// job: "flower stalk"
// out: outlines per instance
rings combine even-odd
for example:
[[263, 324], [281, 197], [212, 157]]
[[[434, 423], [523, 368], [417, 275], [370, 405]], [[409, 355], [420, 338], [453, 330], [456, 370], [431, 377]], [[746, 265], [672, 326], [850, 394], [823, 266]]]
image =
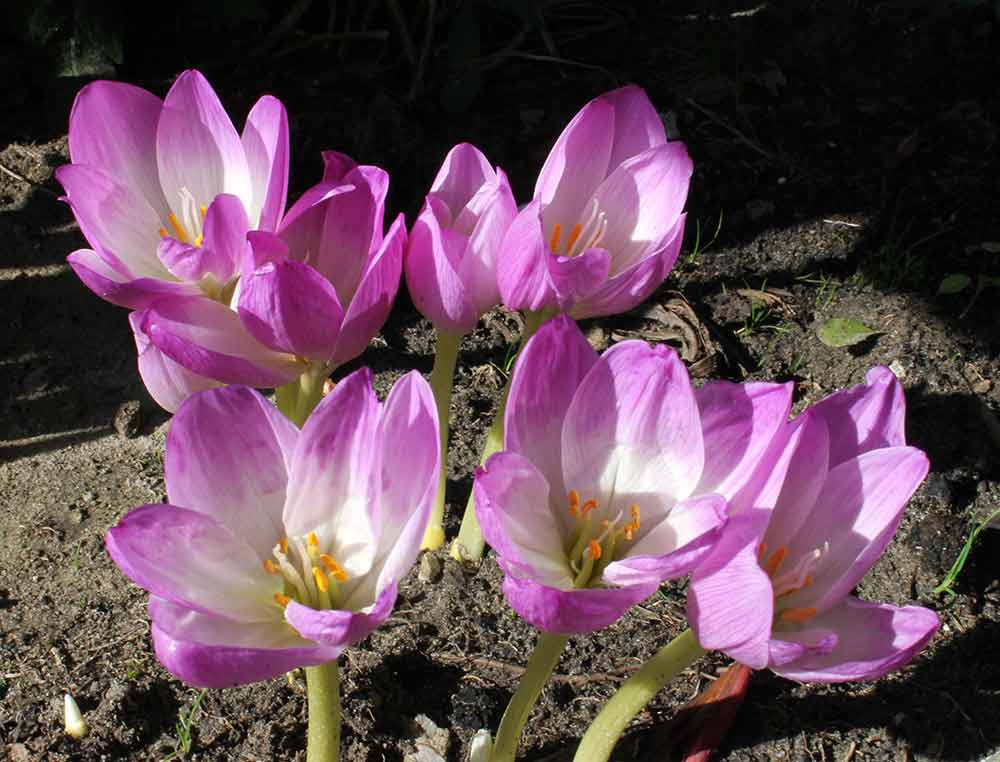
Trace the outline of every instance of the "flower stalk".
[[[474, 493], [470, 493], [458, 535], [451, 549], [451, 556], [459, 561], [477, 561], [481, 559], [485, 548], [485, 544], [476, 514]], [[489, 457], [503, 448], [504, 436], [504, 422], [507, 400], [514, 374], [510, 373], [501, 395], [499, 405], [491, 424], [480, 458], [479, 465], [484, 464]], [[535, 312], [529, 311], [524, 313], [524, 326], [520, 340], [518, 353], [544, 322], [555, 315], [546, 309]]]
[[610, 757], [615, 745], [628, 724], [649, 702], [655, 695], [681, 672], [706, 653], [691, 630], [687, 629], [659, 651], [625, 682], [606, 704], [585, 733], [574, 757], [574, 762], [606, 762]]
[[504, 713], [494, 742], [491, 762], [514, 762], [518, 744], [522, 731], [543, 687], [556, 666], [568, 640], [568, 636], [540, 631], [538, 641], [519, 684]]
[[341, 711], [339, 689], [339, 673], [337, 660], [322, 665], [306, 668], [308, 711], [307, 762], [336, 762], [340, 759]]
[[276, 403], [279, 410], [300, 429], [322, 398], [324, 385], [329, 375], [329, 369], [325, 363], [311, 365], [295, 380], [275, 390]]
[[461, 337], [438, 328], [434, 363], [430, 377], [430, 385], [436, 402], [439, 425], [441, 449], [441, 464], [438, 490], [430, 519], [421, 544], [421, 550], [436, 550], [444, 544], [443, 518], [445, 505], [445, 495], [447, 475], [447, 459], [449, 428], [449, 418], [455, 369]]

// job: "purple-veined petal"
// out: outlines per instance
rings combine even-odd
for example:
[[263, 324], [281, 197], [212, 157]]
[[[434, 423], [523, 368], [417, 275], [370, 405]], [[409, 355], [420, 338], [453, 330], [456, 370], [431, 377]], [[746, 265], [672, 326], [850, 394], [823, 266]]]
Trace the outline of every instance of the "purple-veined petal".
[[172, 504], [205, 514], [236, 533], [257, 552], [261, 560], [271, 557], [272, 548], [285, 533], [282, 520], [291, 455], [299, 434], [298, 429], [269, 402], [254, 390], [244, 387], [228, 387], [191, 396], [177, 411], [167, 436], [164, 468], [168, 499]]
[[91, 165], [107, 173], [117, 184], [131, 189], [144, 199], [158, 217], [166, 219], [167, 205], [161, 188], [156, 160], [156, 129], [163, 102], [148, 91], [126, 83], [98, 81], [86, 85], [75, 98], [69, 121], [69, 151], [73, 164]]
[[159, 300], [143, 314], [141, 329], [158, 349], [173, 360], [197, 374], [226, 383], [244, 384], [260, 387], [275, 387], [289, 382], [301, 374], [302, 366], [290, 355], [274, 352], [258, 342], [243, 327], [236, 313], [221, 304], [202, 297], [184, 298], [169, 297]]
[[567, 411], [581, 381], [599, 359], [574, 322], [565, 316], [557, 316], [541, 326], [517, 358], [505, 413], [505, 449], [523, 455], [543, 473], [557, 499], [565, 498], [569, 488], [563, 483], [562, 448], [562, 426]]
[[207, 205], [220, 193], [236, 194], [247, 205], [252, 204], [253, 192], [247, 160], [240, 138], [213, 89], [200, 72], [188, 69], [179, 76], [166, 96], [157, 129], [156, 148], [160, 179], [168, 205], [181, 220], [184, 216], [183, 200], [187, 192], [193, 197], [195, 205]]
[[561, 517], [556, 515], [552, 504], [562, 502], [550, 495], [550, 489], [545, 477], [532, 462], [519, 454], [505, 451], [493, 455], [477, 470], [474, 485], [476, 513], [485, 539], [501, 558], [505, 569], [550, 587], [572, 589], [574, 576], [570, 568], [565, 546], [568, 535]]
[[[828, 628], [837, 634], [837, 644], [827, 652], [809, 651], [800, 658], [783, 665], [773, 665], [772, 669], [778, 674], [796, 681], [828, 683], [875, 679], [905, 665], [929, 643], [939, 626], [939, 617], [928, 609], [916, 606], [899, 607], [862, 601], [848, 596], [840, 604], [809, 621], [810, 628]], [[784, 638], [783, 632], [775, 634]]]
[[368, 611], [335, 610], [316, 610], [293, 601], [289, 603], [285, 610], [286, 621], [305, 638], [320, 644], [339, 654], [346, 648], [362, 640], [383, 623], [391, 614], [397, 595], [397, 585], [393, 581], [380, 592], [377, 599], [370, 604]]
[[462, 143], [453, 147], [446, 156], [433, 182], [430, 191], [444, 202], [450, 211], [453, 218], [466, 206], [480, 187], [494, 176], [494, 170], [481, 151], [470, 143]]
[[439, 329], [460, 336], [472, 330], [479, 318], [468, 299], [466, 287], [457, 270], [468, 242], [465, 236], [451, 230], [443, 229], [438, 218], [438, 213], [447, 213], [441, 200], [429, 196], [423, 209], [411, 229], [404, 260], [407, 287], [414, 304], [420, 313]]
[[543, 235], [539, 201], [533, 201], [519, 212], [505, 234], [497, 262], [497, 281], [500, 294], [504, 304], [509, 310], [521, 310], [538, 311], [544, 308], [556, 308], [556, 294], [550, 277], [548, 260], [552, 257]]
[[213, 274], [220, 283], [225, 283], [240, 272], [241, 266], [246, 256], [247, 244], [246, 236], [250, 227], [250, 222], [240, 198], [230, 194], [219, 194], [207, 208], [204, 223], [204, 233], [203, 248], [211, 254], [212, 266], [204, 268]]
[[156, 256], [161, 221], [145, 199], [127, 187], [119, 185], [111, 176], [94, 167], [70, 164], [56, 169], [56, 176], [66, 191], [66, 196], [83, 233], [94, 249], [106, 257], [110, 255], [120, 261], [133, 276], [173, 280]]
[[606, 215], [607, 227], [600, 244], [610, 252], [613, 258], [612, 272], [620, 272], [640, 259], [643, 253], [660, 248], [675, 233], [674, 228], [686, 201], [693, 165], [682, 142], [673, 142], [650, 149], [628, 160], [613, 171], [597, 190], [595, 196], [599, 209]]
[[410, 371], [394, 384], [383, 406], [377, 440], [381, 449], [381, 482], [377, 568], [381, 566], [374, 589], [380, 592], [392, 581], [403, 579], [416, 560], [437, 491], [441, 457], [437, 411], [432, 390], [426, 380], [416, 371]]
[[289, 131], [287, 115], [284, 105], [273, 96], [265, 95], [258, 100], [249, 113], [241, 138], [241, 142], [246, 156], [253, 195], [253, 219], [259, 212], [259, 222], [252, 226], [268, 232], [276, 231], [287, 201], [289, 162]]
[[613, 169], [626, 160], [650, 148], [666, 143], [667, 139], [663, 123], [645, 92], [639, 86], [629, 85], [601, 95], [600, 100], [610, 103], [614, 108], [614, 140], [608, 166]]
[[375, 250], [381, 247], [383, 241], [385, 208], [385, 202], [387, 197], [389, 184], [389, 174], [378, 166], [360, 165], [349, 172], [344, 181], [359, 186], [365, 186], [370, 190], [374, 203], [374, 211], [372, 223], [372, 236], [370, 250]]
[[758, 563], [758, 547], [767, 517], [766, 512], [750, 512], [731, 517], [711, 553], [692, 573], [687, 602], [688, 620], [702, 647], [708, 650], [720, 650], [740, 662], [754, 669], [763, 669], [768, 663], [774, 604], [774, 595], [770, 579]]
[[319, 535], [322, 547], [331, 547], [329, 553], [345, 570], [351, 579], [359, 579], [370, 572], [375, 555], [380, 523], [378, 498], [381, 454], [376, 442], [381, 409], [372, 387], [372, 375], [370, 369], [362, 368], [343, 379], [319, 404], [304, 424], [293, 456], [284, 515], [284, 524], [289, 535], [305, 535], [313, 531]]
[[[609, 278], [594, 292], [574, 305], [569, 313], [576, 319], [618, 314], [632, 309], [643, 302], [663, 283], [676, 261], [682, 244], [686, 215], [682, 214], [675, 225], [675, 229], [659, 249], [652, 249], [640, 259], [624, 269], [610, 274]], [[617, 268], [622, 263], [615, 261], [611, 264]]]
[[362, 353], [372, 338], [380, 329], [387, 318], [398, 290], [402, 267], [402, 256], [406, 241], [406, 232], [404, 219], [401, 213], [388, 231], [379, 250], [373, 256], [347, 309], [336, 349], [330, 361], [335, 365], [342, 365]]
[[786, 665], [809, 654], [827, 654], [836, 647], [838, 640], [837, 634], [830, 630], [810, 628], [784, 631], [779, 632], [769, 645], [769, 667], [773, 669]]
[[717, 492], [730, 498], [753, 476], [779, 428], [787, 422], [795, 384], [752, 383], [739, 384], [723, 381], [712, 381], [694, 392], [700, 414], [705, 453], [705, 463], [698, 489], [702, 492]]
[[576, 489], [585, 500], [592, 495], [615, 495], [626, 515], [629, 503], [637, 502], [649, 520], [669, 509], [673, 502], [691, 496], [702, 472], [704, 455], [699, 413], [686, 369], [674, 350], [664, 345], [651, 346], [642, 341], [625, 341], [607, 350], [582, 380], [567, 411], [562, 434], [563, 472], [567, 489]]
[[332, 285], [312, 267], [292, 260], [266, 264], [241, 280], [239, 300], [239, 317], [246, 329], [259, 341], [273, 350], [307, 358], [324, 359], [332, 356], [337, 343], [343, 318], [343, 310]]
[[507, 574], [503, 584], [503, 591], [506, 599], [515, 612], [533, 626], [543, 631], [568, 635], [590, 633], [613, 624], [630, 608], [653, 594], [657, 588], [656, 583], [642, 584], [620, 588], [588, 588], [565, 590], [545, 586], [531, 580], [521, 579]]
[[132, 309], [143, 309], [162, 296], [166, 295], [195, 297], [202, 293], [197, 286], [172, 280], [168, 281], [155, 278], [132, 278], [109, 264], [104, 257], [91, 249], [81, 249], [68, 254], [67, 261], [80, 280], [98, 296], [116, 305]]
[[340, 152], [328, 150], [321, 153], [324, 164], [324, 171], [321, 183], [340, 183], [349, 172], [359, 165], [349, 156]]
[[271, 597], [283, 588], [280, 576], [269, 575], [263, 568], [260, 557], [240, 536], [205, 514], [168, 504], [152, 504], [134, 509], [108, 531], [105, 541], [110, 557], [128, 578], [154, 595], [200, 612], [239, 621], [254, 622], [267, 621], [275, 604]]
[[302, 639], [278, 616], [271, 622], [235, 622], [195, 611], [151, 595], [149, 606], [154, 647], [157, 657], [167, 670], [189, 684], [206, 688], [224, 688], [266, 680], [302, 666], [315, 666], [335, 659], [339, 652]]
[[247, 235], [248, 248], [247, 248], [241, 270], [241, 277], [250, 277], [255, 269], [269, 263], [281, 263], [288, 259], [289, 249], [285, 241], [276, 234], [260, 231], [249, 231]]
[[566, 126], [550, 152], [538, 176], [533, 198], [541, 203], [546, 223], [545, 240], [551, 238], [555, 223], [567, 232], [581, 216], [595, 191], [610, 171], [609, 163], [614, 137], [615, 106], [598, 97], [583, 107]]
[[467, 211], [476, 205], [477, 220], [469, 237], [466, 252], [459, 265], [460, 276], [474, 310], [480, 316], [500, 303], [501, 299], [497, 281], [497, 262], [506, 233], [517, 214], [517, 208], [506, 175], [498, 168], [496, 183], [484, 187], [468, 207]]
[[184, 400], [194, 393], [220, 386], [219, 382], [195, 374], [172, 360], [150, 343], [148, 338], [141, 330], [142, 313], [132, 312], [129, 317], [138, 352], [138, 370], [145, 386], [150, 395], [160, 406], [170, 412], [175, 412]]
[[890, 447], [866, 452], [831, 469], [809, 517], [788, 545], [790, 558], [794, 558], [817, 549], [826, 549], [813, 574], [814, 584], [787, 596], [787, 607], [809, 607], [823, 611], [833, 606], [854, 587], [882, 554], [897, 529], [907, 502], [927, 473], [929, 466], [926, 454], [913, 447]]
[[865, 383], [834, 393], [809, 408], [826, 421], [830, 434], [830, 463], [832, 467], [858, 454], [872, 449], [905, 445], [905, 401], [902, 386], [891, 370], [883, 366], [877, 366], [868, 371]]
[[625, 557], [608, 565], [603, 574], [603, 579], [614, 585], [629, 585], [643, 583], [658, 583], [686, 575], [711, 551], [726, 521], [726, 500], [720, 495], [708, 494], [693, 497], [679, 503], [655, 526], [636, 539], [634, 544], [627, 548]]
[[556, 293], [556, 304], [560, 311], [569, 311], [577, 301], [581, 300], [594, 293], [607, 278], [611, 264], [610, 252], [602, 248], [590, 248], [573, 257], [549, 256], [547, 260], [549, 278]]

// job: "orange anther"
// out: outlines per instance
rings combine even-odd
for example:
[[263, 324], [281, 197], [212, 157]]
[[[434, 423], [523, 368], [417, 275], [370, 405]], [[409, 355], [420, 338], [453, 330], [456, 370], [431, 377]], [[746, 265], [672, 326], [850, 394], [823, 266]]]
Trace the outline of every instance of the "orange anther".
[[577, 223], [572, 229], [567, 241], [566, 250], [568, 256], [572, 251], [573, 247], [576, 243], [582, 231], [582, 224]]
[[769, 575], [773, 575], [780, 566], [787, 554], [787, 548], [781, 547], [772, 553], [765, 565], [764, 569]]
[[181, 225], [178, 219], [174, 213], [169, 213], [168, 219], [175, 232], [177, 240], [183, 243], [189, 243], [189, 239], [184, 229]]
[[287, 606], [292, 599], [288, 596], [280, 593], [275, 593], [273, 598], [276, 603], [283, 608]]
[[578, 517], [580, 512], [580, 498], [578, 492], [575, 490], [570, 490], [568, 494], [569, 507], [569, 511], [572, 516]]
[[327, 592], [329, 589], [329, 582], [327, 576], [323, 572], [323, 571], [316, 567], [312, 567], [312, 573], [317, 587], [320, 592]]
[[580, 510], [583, 517], [586, 517], [588, 513], [594, 510], [598, 507], [598, 502], [593, 499], [588, 499], [582, 506]]
[[282, 537], [278, 542], [279, 549], [282, 554], [287, 554], [288, 550], [288, 537]]
[[345, 570], [330, 556], [326, 554], [320, 554], [319, 560], [333, 578], [340, 582], [344, 582], [349, 578]]
[[600, 559], [602, 554], [602, 549], [600, 544], [595, 540], [591, 540], [587, 549], [588, 558], [593, 561]]
[[158, 231], [161, 238], [167, 237], [168, 236], [168, 232], [165, 227], [161, 226]]
[[553, 232], [550, 241], [550, 249], [552, 252], [556, 252], [561, 236], [561, 225], [558, 223], [556, 223], [553, 228]]
[[203, 206], [200, 207], [200, 213], [202, 218], [206, 218], [205, 217], [207, 213], [207, 207], [203, 205]]
[[791, 608], [781, 612], [779, 617], [785, 620], [798, 623], [806, 622], [816, 616], [817, 612], [816, 608]]
[[763, 560], [766, 554], [767, 546], [766, 542], [761, 542], [758, 547], [757, 551], [759, 559]]
[[270, 559], [263, 559], [263, 567], [267, 573], [272, 574], [276, 574], [280, 571], [278, 566]]

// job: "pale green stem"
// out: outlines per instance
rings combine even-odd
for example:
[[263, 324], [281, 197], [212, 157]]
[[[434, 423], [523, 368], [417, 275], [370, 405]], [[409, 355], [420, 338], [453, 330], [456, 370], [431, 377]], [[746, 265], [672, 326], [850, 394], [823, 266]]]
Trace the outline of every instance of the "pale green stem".
[[574, 758], [574, 762], [607, 762], [616, 744], [627, 725], [649, 702], [656, 694], [682, 671], [705, 654], [692, 630], [687, 629], [650, 658], [643, 666], [621, 685], [616, 693], [611, 697], [583, 736]]
[[[469, 496], [457, 538], [450, 549], [452, 557], [460, 561], [479, 561], [482, 557], [485, 546], [475, 509], [474, 491]], [[507, 400], [513, 376], [511, 372], [503, 389], [497, 411], [492, 421], [478, 465], [484, 464], [489, 457], [502, 449], [504, 440], [504, 420]], [[519, 353], [528, 341], [545, 321], [554, 316], [550, 311], [525, 312], [525, 321], [518, 351]]]
[[438, 329], [434, 363], [430, 377], [430, 383], [435, 399], [439, 423], [441, 463], [438, 489], [434, 506], [421, 545], [422, 549], [435, 550], [441, 547], [444, 542], [443, 518], [445, 505], [445, 494], [447, 474], [447, 461], [450, 407], [455, 369], [461, 337]]
[[494, 742], [491, 762], [514, 762], [519, 740], [523, 729], [543, 687], [556, 666], [568, 640], [567, 636], [540, 631], [538, 641], [516, 690], [504, 713]]
[[307, 762], [339, 762], [340, 754], [341, 722], [341, 713], [339, 689], [339, 672], [337, 662], [333, 661], [321, 665], [305, 668], [307, 682], [308, 714]]
[[276, 403], [279, 410], [290, 420], [300, 428], [323, 397], [323, 386], [329, 375], [331, 369], [324, 363], [314, 365], [310, 364], [298, 379], [276, 389]]

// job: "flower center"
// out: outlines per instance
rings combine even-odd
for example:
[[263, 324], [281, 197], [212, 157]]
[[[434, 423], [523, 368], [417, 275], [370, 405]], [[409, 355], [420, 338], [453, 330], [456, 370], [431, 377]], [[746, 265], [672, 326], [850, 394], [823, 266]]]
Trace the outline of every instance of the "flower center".
[[161, 237], [173, 237], [182, 243], [200, 247], [203, 240], [203, 222], [207, 212], [207, 207], [198, 205], [193, 195], [186, 187], [182, 187], [179, 192], [181, 203], [181, 218], [171, 211], [168, 215], [168, 220], [171, 230], [169, 231], [165, 226], [161, 226], [158, 231]]
[[272, 550], [274, 559], [264, 559], [263, 566], [268, 573], [282, 575], [284, 579], [284, 592], [274, 594], [274, 602], [283, 609], [293, 599], [303, 605], [316, 609], [332, 609], [341, 607], [342, 599], [340, 584], [348, 580], [348, 575], [340, 565], [328, 554], [321, 552], [319, 538], [315, 531], [304, 536], [281, 538]]
[[570, 231], [564, 243], [564, 250], [560, 250], [563, 229], [560, 223], [554, 223], [549, 243], [550, 249], [553, 254], [572, 257], [588, 249], [599, 245], [603, 239], [607, 228], [607, 215], [599, 209], [599, 205], [595, 197], [589, 206], [587, 215], [582, 222], [575, 224]]
[[824, 543], [823, 547], [812, 550], [800, 556], [792, 562], [786, 563], [789, 549], [783, 545], [767, 556], [767, 544], [762, 542], [758, 549], [758, 555], [761, 566], [770, 577], [775, 596], [775, 616], [786, 621], [798, 623], [809, 621], [817, 614], [817, 610], [811, 607], [801, 608], [782, 606], [781, 599], [809, 586], [813, 583], [813, 573], [829, 549], [829, 543]]
[[598, 502], [592, 498], [583, 503], [576, 489], [568, 493], [568, 512], [577, 520], [577, 529], [573, 536], [572, 546], [568, 553], [570, 567], [575, 575], [574, 588], [583, 588], [600, 579], [604, 569], [614, 558], [616, 546], [620, 541], [631, 541], [635, 533], [640, 527], [640, 513], [638, 505], [632, 504], [629, 509], [630, 519], [628, 523], [618, 526], [623, 514], [620, 510], [613, 520], [603, 520], [596, 524], [591, 515], [598, 507]]

